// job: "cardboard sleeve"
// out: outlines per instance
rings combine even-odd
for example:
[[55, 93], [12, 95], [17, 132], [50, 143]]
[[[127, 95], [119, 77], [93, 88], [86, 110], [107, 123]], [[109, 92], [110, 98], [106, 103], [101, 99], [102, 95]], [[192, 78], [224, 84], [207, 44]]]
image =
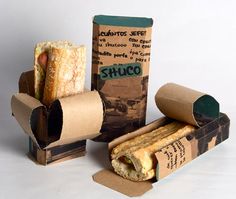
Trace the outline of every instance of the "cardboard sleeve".
[[13, 95], [11, 101], [11, 103], [12, 113], [22, 128], [32, 139], [36, 144], [38, 147], [39, 145], [37, 139], [35, 136], [35, 134], [37, 130], [37, 121], [42, 111], [46, 111], [45, 107], [36, 99], [24, 93], [18, 93], [20, 94]]
[[165, 116], [197, 126], [202, 126], [207, 123], [219, 117], [219, 103], [211, 96], [201, 92], [193, 90], [189, 88], [172, 83], [167, 83], [159, 89], [155, 96], [155, 100], [156, 104], [159, 109]]
[[99, 94], [96, 90], [87, 92], [68, 97], [61, 98], [53, 102], [50, 108], [49, 118], [48, 125], [48, 129], [49, 137], [54, 135], [60, 135], [59, 140], [50, 144], [48, 147], [52, 147], [58, 145], [62, 145], [74, 142], [79, 140], [86, 139], [91, 139], [99, 135], [103, 120], [103, 104]]
[[[24, 93], [19, 93], [12, 96], [11, 103], [12, 112], [14, 116], [20, 125], [23, 129], [32, 139], [36, 145], [40, 148], [49, 148], [57, 146], [72, 143], [81, 140], [93, 138], [99, 135], [103, 120], [103, 104], [100, 97], [99, 93], [96, 91], [90, 91], [79, 94], [72, 96], [59, 99], [53, 102], [49, 110], [38, 100]], [[40, 136], [39, 132], [48, 134], [48, 142], [43, 142], [40, 140]], [[39, 119], [42, 118], [44, 126], [39, 125]]]

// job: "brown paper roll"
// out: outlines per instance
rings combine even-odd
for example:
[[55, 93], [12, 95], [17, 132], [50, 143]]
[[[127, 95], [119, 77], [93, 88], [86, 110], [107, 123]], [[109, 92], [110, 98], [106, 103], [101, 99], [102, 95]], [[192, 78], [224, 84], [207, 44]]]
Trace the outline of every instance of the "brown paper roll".
[[188, 123], [197, 126], [201, 126], [214, 119], [219, 117], [219, 103], [211, 96], [201, 92], [193, 90], [189, 88], [172, 83], [167, 83], [158, 90], [155, 97], [155, 101], [157, 106], [163, 114], [168, 117]]
[[96, 90], [83, 93], [72, 96], [59, 99], [52, 103], [50, 109], [48, 125], [49, 124], [48, 132], [50, 137], [55, 135], [55, 136], [59, 135], [59, 140], [50, 144], [47, 148], [58, 145], [67, 144], [76, 141], [89, 138], [93, 138], [99, 135], [103, 120], [103, 104], [99, 94]]

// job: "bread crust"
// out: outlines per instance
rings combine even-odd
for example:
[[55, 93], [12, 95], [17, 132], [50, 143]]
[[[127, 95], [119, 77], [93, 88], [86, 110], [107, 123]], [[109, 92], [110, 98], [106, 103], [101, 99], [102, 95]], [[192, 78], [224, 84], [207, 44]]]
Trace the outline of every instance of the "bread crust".
[[46, 75], [46, 70], [44, 66], [42, 66], [39, 60], [39, 57], [43, 54], [45, 53], [48, 57], [49, 51], [52, 45], [67, 46], [72, 46], [73, 44], [67, 41], [53, 41], [51, 42], [47, 41], [45, 42], [41, 42], [37, 44], [36, 45], [34, 51], [34, 82], [35, 98], [41, 101], [43, 97], [44, 88]]
[[[175, 141], [176, 140], [181, 138], [194, 131], [195, 127], [176, 121], [154, 130], [151, 132], [138, 136], [119, 145], [112, 149], [111, 156], [112, 161], [112, 165], [116, 173], [117, 173], [125, 178], [135, 181], [142, 181], [150, 179], [155, 177], [155, 170], [156, 166], [155, 153], [162, 148]], [[123, 160], [128, 158], [128, 162]]]
[[55, 46], [52, 46], [50, 51], [47, 70], [45, 82], [44, 92], [43, 99], [43, 103], [48, 106], [56, 99], [83, 92], [84, 88], [85, 78], [85, 47], [83, 46], [77, 47], [63, 48]]
[[[54, 42], [43, 42], [36, 45], [35, 50], [34, 77], [35, 75], [35, 97], [41, 101], [47, 106], [48, 106], [56, 99], [79, 93], [84, 91], [85, 77], [86, 51], [85, 46], [76, 46], [69, 42], [65, 41], [56, 41]], [[46, 55], [47, 63], [45, 67], [42, 63], [41, 64], [39, 59], [44, 53], [48, 54]]]

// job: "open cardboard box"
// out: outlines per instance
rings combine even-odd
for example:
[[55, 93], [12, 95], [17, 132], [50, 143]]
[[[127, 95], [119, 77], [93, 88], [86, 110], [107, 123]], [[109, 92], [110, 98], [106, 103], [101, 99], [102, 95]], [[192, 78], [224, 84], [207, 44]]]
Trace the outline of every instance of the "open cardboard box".
[[33, 71], [29, 71], [22, 74], [19, 81], [19, 93], [12, 96], [11, 102], [12, 112], [14, 116], [26, 134], [30, 136], [29, 150], [30, 154], [34, 157], [37, 162], [44, 165], [54, 162], [56, 162], [80, 156], [85, 154], [86, 139], [91, 139], [99, 135], [103, 119], [103, 104], [97, 91], [86, 91], [83, 93], [67, 97], [61, 98], [53, 102], [49, 108], [45, 106], [38, 100], [34, 98], [34, 88]]
[[[105, 169], [100, 171], [93, 175], [93, 180], [98, 183], [119, 192], [131, 197], [140, 196], [151, 189], [152, 189], [153, 185], [152, 184], [165, 177], [207, 151], [211, 149], [225, 140], [229, 137], [229, 127], [230, 121], [226, 114], [221, 113], [219, 117], [213, 121], [199, 128], [195, 131], [189, 135], [173, 142], [155, 153], [155, 156], [158, 163], [156, 169], [156, 178], [153, 182], [152, 180], [140, 182], [136, 182], [125, 179], [115, 173], [110, 169]], [[108, 144], [109, 150], [110, 150], [119, 144], [125, 141], [137, 136], [151, 131], [170, 122], [171, 119], [164, 117], [153, 122], [133, 132], [129, 133], [114, 140]]]
[[[222, 113], [219, 113], [219, 104], [215, 99], [208, 95], [174, 84], [167, 84], [158, 91], [155, 98], [157, 106], [164, 114], [179, 120], [199, 127], [192, 133], [175, 141], [159, 150], [155, 153], [156, 165], [156, 179], [142, 182], [136, 182], [125, 179], [113, 172], [111, 168], [100, 171], [93, 175], [93, 180], [98, 183], [124, 194], [131, 197], [143, 195], [146, 192], [152, 188], [152, 184], [165, 177], [214, 147], [225, 140], [229, 137], [229, 129], [230, 121], [226, 114]], [[115, 139], [108, 144], [108, 150], [110, 151], [117, 145], [135, 137], [149, 132], [173, 121], [170, 117], [163, 117], [137, 130]]]

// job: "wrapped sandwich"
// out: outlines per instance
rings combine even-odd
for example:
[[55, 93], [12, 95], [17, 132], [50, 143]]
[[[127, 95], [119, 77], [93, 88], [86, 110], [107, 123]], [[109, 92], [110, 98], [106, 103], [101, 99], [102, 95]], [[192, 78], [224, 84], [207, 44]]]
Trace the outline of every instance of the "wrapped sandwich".
[[135, 181], [143, 181], [148, 180], [155, 177], [155, 170], [157, 163], [155, 157], [155, 153], [162, 148], [179, 139], [189, 134], [195, 130], [195, 127], [178, 121], [174, 121], [164, 126], [158, 128], [148, 133], [143, 134], [126, 141], [118, 145], [112, 149], [111, 153], [112, 165], [116, 173], [127, 179]]
[[65, 41], [57, 41], [53, 42], [43, 42], [36, 45], [35, 50], [34, 72], [35, 82], [35, 97], [43, 103], [48, 106], [56, 99], [59, 98], [83, 92], [84, 88], [85, 78], [85, 51], [86, 51], [84, 46], [77, 46], [69, 42]]

